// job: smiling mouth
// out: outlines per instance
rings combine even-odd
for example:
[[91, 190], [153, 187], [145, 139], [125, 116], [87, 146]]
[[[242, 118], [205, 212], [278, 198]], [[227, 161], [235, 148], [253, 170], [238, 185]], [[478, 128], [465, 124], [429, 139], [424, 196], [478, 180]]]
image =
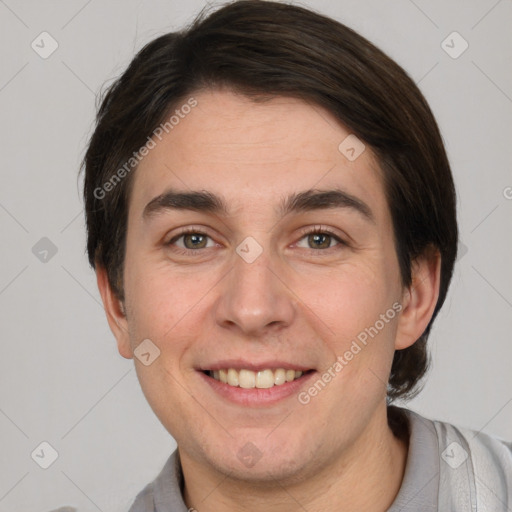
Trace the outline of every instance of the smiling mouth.
[[237, 370], [233, 368], [217, 370], [209, 370], [203, 371], [206, 375], [218, 381], [233, 387], [238, 387], [246, 389], [251, 389], [255, 388], [262, 389], [267, 389], [275, 386], [279, 386], [298, 379], [315, 370], [302, 371], [298, 370], [280, 368], [274, 369], [266, 369], [258, 371], [254, 371], [246, 369]]

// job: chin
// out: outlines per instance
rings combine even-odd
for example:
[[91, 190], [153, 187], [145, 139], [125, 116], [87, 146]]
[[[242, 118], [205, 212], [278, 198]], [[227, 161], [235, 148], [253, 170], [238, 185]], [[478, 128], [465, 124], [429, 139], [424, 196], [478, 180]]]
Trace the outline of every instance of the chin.
[[273, 482], [297, 482], [306, 478], [307, 467], [311, 465], [310, 455], [314, 455], [315, 450], [305, 452], [304, 447], [309, 445], [304, 442], [300, 442], [296, 439], [294, 443], [290, 441], [290, 436], [285, 440], [276, 435], [275, 439], [271, 440], [267, 431], [258, 436], [254, 435], [232, 440], [229, 446], [225, 447], [215, 446], [203, 454], [207, 463], [217, 471], [234, 479], [249, 482], [267, 484]]

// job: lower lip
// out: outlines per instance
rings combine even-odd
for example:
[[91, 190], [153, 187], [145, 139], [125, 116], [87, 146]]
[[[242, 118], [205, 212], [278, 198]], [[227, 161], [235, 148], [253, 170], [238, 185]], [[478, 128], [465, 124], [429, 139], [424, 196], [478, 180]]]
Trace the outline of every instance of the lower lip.
[[299, 378], [281, 385], [275, 385], [270, 388], [255, 388], [247, 389], [239, 387], [235, 387], [217, 380], [207, 375], [201, 371], [198, 372], [203, 379], [217, 394], [233, 403], [246, 406], [269, 406], [281, 401], [294, 395], [298, 395], [299, 390], [318, 372], [314, 371], [304, 374]]

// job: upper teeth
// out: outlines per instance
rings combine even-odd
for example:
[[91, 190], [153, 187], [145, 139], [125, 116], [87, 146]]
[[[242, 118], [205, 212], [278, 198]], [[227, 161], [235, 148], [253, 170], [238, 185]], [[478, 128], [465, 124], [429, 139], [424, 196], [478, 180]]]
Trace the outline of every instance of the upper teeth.
[[286, 382], [290, 382], [301, 376], [304, 372], [288, 369], [279, 368], [274, 370], [268, 369], [255, 372], [250, 370], [244, 369], [238, 370], [231, 368], [227, 369], [216, 370], [209, 373], [213, 378], [229, 385], [248, 389], [255, 388], [270, 388], [276, 385], [281, 385]]

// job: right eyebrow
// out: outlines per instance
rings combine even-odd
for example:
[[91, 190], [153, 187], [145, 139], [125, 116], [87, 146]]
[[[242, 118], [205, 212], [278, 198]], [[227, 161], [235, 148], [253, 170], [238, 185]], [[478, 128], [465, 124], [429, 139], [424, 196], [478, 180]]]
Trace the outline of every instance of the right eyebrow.
[[145, 220], [150, 218], [162, 212], [170, 209], [183, 210], [191, 210], [201, 212], [207, 212], [216, 214], [227, 215], [228, 209], [222, 198], [207, 191], [180, 192], [173, 190], [169, 190], [164, 193], [152, 199], [145, 207], [142, 215]]

